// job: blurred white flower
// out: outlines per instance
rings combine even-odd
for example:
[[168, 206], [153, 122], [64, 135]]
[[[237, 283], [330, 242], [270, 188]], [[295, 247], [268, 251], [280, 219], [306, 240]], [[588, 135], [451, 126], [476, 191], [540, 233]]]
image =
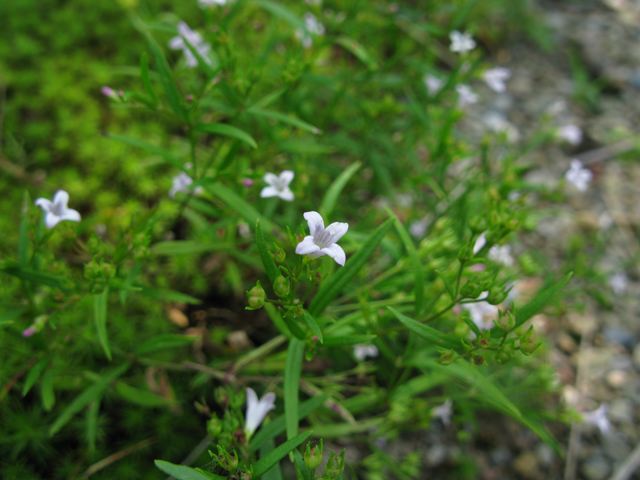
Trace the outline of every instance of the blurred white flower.
[[450, 418], [452, 414], [452, 401], [453, 400], [449, 399], [445, 401], [445, 403], [432, 409], [432, 414], [433, 418], [439, 418], [443, 423], [446, 426], [450, 425]]
[[344, 266], [346, 259], [346, 255], [343, 249], [337, 243], [340, 239], [348, 230], [348, 224], [337, 222], [330, 224], [326, 229], [324, 226], [324, 221], [319, 213], [313, 211], [304, 213], [304, 218], [307, 220], [311, 235], [305, 237], [303, 241], [296, 246], [295, 254], [308, 255], [312, 258], [318, 258], [322, 256], [327, 255], [334, 259], [339, 265]]
[[473, 249], [473, 253], [474, 255], [478, 253], [486, 244], [486, 236], [488, 232], [486, 231], [480, 234], [475, 243]]
[[294, 172], [289, 170], [285, 170], [278, 176], [272, 173], [266, 173], [263, 179], [270, 186], [264, 187], [261, 191], [260, 196], [264, 198], [269, 197], [277, 196], [282, 199], [288, 201], [294, 201], [294, 195], [289, 186], [294, 177]]
[[501, 93], [506, 91], [506, 86], [505, 81], [511, 77], [511, 70], [507, 68], [501, 67], [495, 67], [495, 68], [487, 70], [483, 73], [483, 79], [487, 84], [490, 88], [497, 92]]
[[581, 161], [577, 159], [573, 159], [571, 162], [571, 166], [565, 175], [566, 180], [576, 186], [579, 191], [583, 192], [587, 190], [589, 182], [593, 179], [593, 173], [588, 169], [583, 167], [583, 165]]
[[576, 125], [570, 124], [558, 129], [557, 133], [559, 137], [565, 140], [569, 143], [575, 146], [581, 143], [583, 134], [581, 128]]
[[361, 361], [369, 357], [373, 358], [377, 357], [379, 353], [377, 347], [373, 345], [353, 345], [354, 355], [357, 360]]
[[[172, 178], [172, 187], [169, 192], [168, 195], [171, 199], [175, 198], [176, 193], [180, 192], [187, 193], [191, 184], [193, 183], [193, 179], [185, 172], [181, 172]], [[194, 193], [197, 195], [201, 194], [203, 190], [203, 186], [199, 186], [195, 188]], [[193, 166], [189, 163], [188, 163], [183, 166], [188, 170]]]
[[441, 90], [445, 82], [441, 79], [431, 74], [428, 74], [424, 77], [424, 81], [427, 87], [429, 95], [434, 96]]
[[606, 230], [614, 226], [615, 222], [613, 218], [608, 212], [603, 212], [598, 218], [598, 226], [600, 230]]
[[454, 52], [462, 53], [466, 53], [474, 49], [476, 45], [476, 43], [473, 39], [470, 33], [462, 33], [454, 29], [449, 35], [451, 41], [450, 50]]
[[506, 245], [502, 246], [498, 245], [493, 245], [490, 249], [488, 253], [488, 258], [496, 263], [505, 265], [506, 266], [513, 266], [514, 262], [513, 258], [511, 255], [511, 249], [510, 245]]
[[[493, 318], [497, 315], [498, 309], [497, 307], [492, 305], [485, 301], [482, 301], [473, 303], [462, 304], [462, 308], [468, 311], [473, 322], [481, 330], [488, 330], [494, 327], [493, 319], [485, 319], [485, 317], [490, 316]], [[489, 292], [486, 291], [481, 293], [478, 299], [484, 298], [488, 297]]]
[[308, 12], [304, 14], [304, 19], [306, 30], [310, 33], [308, 33], [301, 29], [297, 29], [295, 32], [295, 36], [302, 42], [304, 48], [310, 48], [313, 42], [312, 37], [308, 34], [323, 35], [325, 32], [325, 28], [323, 24], [319, 22], [317, 18], [314, 14]]
[[169, 47], [174, 50], [182, 50], [186, 60], [186, 63], [189, 68], [195, 68], [198, 64], [198, 60], [186, 44], [185, 39], [194, 47], [207, 63], [211, 64], [210, 60], [206, 55], [211, 49], [211, 45], [204, 41], [203, 37], [198, 33], [190, 29], [186, 23], [182, 21], [178, 23], [177, 28], [179, 35], [170, 39], [169, 43]]
[[250, 388], [246, 388], [246, 403], [247, 405], [245, 421], [245, 432], [248, 438], [252, 436], [252, 435], [263, 421], [269, 411], [275, 408], [274, 402], [275, 404], [276, 395], [272, 392], [265, 394], [259, 401], [256, 392]]
[[422, 239], [424, 236], [428, 227], [432, 220], [432, 216], [428, 215], [410, 225], [409, 232], [414, 238], [418, 239]]
[[478, 95], [474, 93], [468, 85], [458, 84], [455, 88], [458, 94], [458, 105], [462, 107], [472, 104], [476, 103], [478, 100]]
[[512, 123], [508, 121], [502, 113], [490, 110], [483, 115], [483, 120], [489, 129], [499, 134], [504, 133], [508, 142], [513, 143], [517, 142], [520, 138], [520, 134], [517, 128]]
[[597, 410], [591, 412], [587, 412], [583, 414], [583, 420], [587, 423], [594, 426], [598, 427], [602, 433], [608, 433], [611, 429], [611, 424], [608, 418], [607, 419], [608, 405], [603, 403]]
[[610, 287], [611, 287], [615, 294], [620, 295], [624, 294], [627, 288], [628, 284], [628, 278], [624, 272], [617, 272], [609, 278], [608, 282]]
[[35, 205], [41, 207], [44, 212], [46, 212], [45, 219], [45, 224], [48, 229], [52, 229], [60, 222], [66, 220], [77, 222], [80, 222], [81, 218], [79, 212], [73, 209], [67, 207], [69, 196], [67, 192], [63, 190], [59, 190], [54, 194], [53, 201], [43, 198], [39, 198], [35, 200]]
[[210, 6], [219, 5], [225, 5], [227, 2], [227, 0], [198, 0], [198, 3], [201, 8], [205, 8]]

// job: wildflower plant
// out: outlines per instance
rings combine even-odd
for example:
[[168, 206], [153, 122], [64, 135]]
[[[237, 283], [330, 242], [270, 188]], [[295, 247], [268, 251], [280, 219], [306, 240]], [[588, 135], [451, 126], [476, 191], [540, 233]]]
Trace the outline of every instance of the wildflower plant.
[[[46, 434], [55, 439], [72, 431], [75, 420], [86, 423], [86, 463], [102, 445], [102, 418], [118, 421], [106, 408], [114, 402], [127, 408], [130, 431], [140, 431], [138, 408], [152, 409], [177, 431], [182, 428], [177, 413], [204, 437], [204, 449], [193, 446], [183, 453], [196, 467], [184, 465], [171, 448], [157, 450], [156, 467], [175, 478], [279, 478], [281, 462], [293, 462], [299, 479], [340, 479], [346, 467], [345, 452], [325, 452], [329, 439], [369, 431], [391, 439], [411, 428], [430, 428], [434, 416], [447, 428], [456, 428], [458, 407], [469, 420], [479, 409], [494, 409], [524, 424], [555, 449], [559, 446], [539, 418], [553, 415], [536, 395], [511, 395], [517, 377], [500, 374], [516, 364], [538, 392], [546, 379], [532, 360], [542, 341], [529, 322], [565, 285], [571, 275], [549, 281], [525, 301], [507, 302], [512, 283], [525, 274], [518, 236], [529, 209], [517, 148], [489, 133], [476, 144], [461, 134], [464, 107], [479, 101], [471, 87], [481, 54], [470, 34], [450, 33], [455, 62], [443, 72], [401, 20], [370, 7], [365, 16], [337, 1], [331, 11], [313, 3], [298, 5], [270, 2], [199, 1], [185, 21], [168, 16], [144, 16], [133, 7], [127, 11], [146, 47], [140, 54], [139, 81], [121, 94], [106, 92], [113, 108], [139, 122], [139, 113], [159, 120], [164, 136], [107, 133], [103, 141], [117, 143], [161, 185], [126, 222], [113, 220], [118, 208], [99, 210], [89, 195], [77, 204], [85, 218], [67, 207], [68, 197], [60, 190], [52, 202], [40, 197], [36, 204], [46, 211], [46, 232], [27, 193], [23, 200], [15, 256], [2, 261], [0, 273], [10, 284], [12, 308], [0, 320], [30, 356], [17, 397], [40, 393], [38, 404], [54, 418]], [[389, 44], [376, 36], [379, 27], [392, 32], [400, 55], [389, 54]], [[424, 18], [409, 11], [410, 21], [423, 26]], [[449, 24], [419, 31], [449, 32]], [[448, 34], [427, 41], [446, 45]], [[74, 357], [90, 359], [90, 368], [75, 362]], [[502, 73], [493, 81], [495, 87], [508, 77]]]

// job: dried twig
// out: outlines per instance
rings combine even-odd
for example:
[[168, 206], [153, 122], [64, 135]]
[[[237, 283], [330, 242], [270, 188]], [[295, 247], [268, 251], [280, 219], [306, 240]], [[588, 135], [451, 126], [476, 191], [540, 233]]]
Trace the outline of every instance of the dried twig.
[[640, 469], [640, 443], [618, 468], [610, 478], [609, 480], [627, 480], [632, 475]]
[[153, 437], [142, 441], [116, 453], [98, 462], [91, 466], [83, 473], [83, 477], [87, 478], [91, 475], [128, 455], [148, 446], [156, 442], [158, 437]]

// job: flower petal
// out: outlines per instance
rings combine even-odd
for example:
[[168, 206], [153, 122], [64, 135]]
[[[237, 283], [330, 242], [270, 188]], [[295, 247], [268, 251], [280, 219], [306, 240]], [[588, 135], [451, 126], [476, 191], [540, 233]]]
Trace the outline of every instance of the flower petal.
[[347, 223], [335, 222], [331, 224], [325, 229], [329, 232], [330, 236], [331, 235], [330, 239], [331, 243], [336, 243], [347, 233], [349, 226]]
[[263, 180], [268, 184], [272, 186], [276, 184], [278, 180], [279, 177], [274, 174], [270, 172], [269, 172], [264, 175]]
[[53, 198], [53, 204], [56, 205], [60, 205], [62, 206], [62, 210], [66, 209], [69, 199], [69, 195], [66, 191], [62, 190], [58, 190], [55, 194]]
[[182, 49], [186, 47], [184, 40], [181, 36], [175, 36], [169, 40], [168, 45], [170, 49], [177, 50]]
[[77, 211], [73, 209], [66, 209], [60, 217], [61, 220], [67, 220], [72, 221], [79, 222], [81, 221], [81, 217], [78, 211]]
[[266, 198], [267, 197], [279, 196], [280, 192], [274, 187], [272, 186], [269, 186], [265, 187], [261, 190], [260, 197]]
[[61, 221], [60, 217], [50, 212], [48, 212], [45, 217], [45, 224], [48, 229], [52, 229], [53, 228]]
[[289, 185], [292, 180], [293, 180], [294, 176], [294, 172], [290, 170], [286, 170], [282, 172], [281, 171], [279, 178], [281, 182], [285, 185]]
[[34, 201], [35, 205], [40, 207], [46, 212], [50, 212], [53, 206], [53, 203], [49, 200], [45, 198], [39, 198]]
[[311, 236], [315, 235], [317, 230], [320, 229], [321, 231], [324, 230], [324, 222], [321, 215], [318, 212], [312, 211], [310, 212], [305, 212], [303, 216], [308, 223]]
[[320, 252], [325, 254], [333, 258], [339, 265], [344, 266], [346, 259], [346, 255], [343, 249], [335, 243], [327, 247], [321, 249]]
[[314, 253], [319, 251], [320, 247], [314, 243], [312, 236], [306, 236], [296, 247], [295, 254], [306, 255]]
[[[294, 199], [294, 195], [292, 191], [287, 187], [286, 186], [283, 190], [278, 193], [278, 196], [282, 199], [288, 201], [293, 201]], [[274, 188], [272, 187], [265, 187], [268, 188]]]

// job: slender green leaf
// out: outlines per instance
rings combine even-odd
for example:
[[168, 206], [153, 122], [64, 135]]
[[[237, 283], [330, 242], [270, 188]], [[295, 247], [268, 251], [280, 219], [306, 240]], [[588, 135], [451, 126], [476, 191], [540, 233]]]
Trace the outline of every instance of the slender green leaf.
[[201, 300], [195, 298], [189, 295], [171, 290], [154, 288], [145, 286], [137, 285], [141, 289], [140, 293], [145, 296], [166, 302], [181, 302], [191, 304], [200, 304]]
[[199, 339], [199, 337], [174, 334], [161, 334], [143, 343], [137, 347], [135, 351], [137, 355], [142, 355], [161, 350], [164, 350], [174, 348], [179, 348], [193, 343]]
[[303, 312], [303, 317], [305, 322], [314, 335], [318, 337], [320, 343], [323, 343], [323, 337], [322, 332], [318, 324], [313, 316], [305, 309]]
[[273, 256], [268, 249], [259, 220], [256, 220], [256, 242], [259, 253], [267, 275], [272, 283], [274, 283], [279, 274], [278, 269], [275, 263]]
[[[279, 461], [272, 468], [263, 474], [262, 480], [283, 480], [283, 478]], [[266, 456], [275, 449], [275, 443], [273, 439], [267, 441], [264, 446], [260, 450], [260, 456], [261, 458]]]
[[140, 149], [161, 157], [174, 167], [182, 171], [185, 171], [184, 167], [184, 163], [168, 151], [158, 146], [138, 139], [120, 135], [112, 134], [106, 134], [107, 138], [110, 138]]
[[244, 142], [255, 148], [258, 146], [255, 140], [246, 132], [234, 126], [223, 123], [209, 123], [207, 124], [199, 124], [194, 127], [195, 130], [208, 133], [234, 138]]
[[103, 349], [108, 360], [112, 360], [108, 338], [106, 325], [107, 321], [108, 296], [109, 292], [109, 288], [107, 286], [102, 293], [94, 295], [94, 318], [99, 342]]
[[23, 388], [22, 393], [23, 397], [27, 394], [36, 382], [40, 377], [45, 368], [48, 364], [50, 360], [50, 356], [45, 356], [36, 363], [30, 370], [26, 378]]
[[387, 307], [398, 319], [406, 327], [412, 332], [441, 348], [459, 350], [462, 348], [461, 340], [456, 337], [443, 333], [433, 328], [418, 322], [402, 314], [392, 307]]
[[261, 226], [268, 231], [272, 231], [274, 228], [274, 224], [267, 218], [261, 214], [250, 204], [246, 201], [234, 191], [218, 183], [211, 185], [205, 185], [204, 188], [210, 193], [225, 203], [230, 208], [251, 225], [255, 224], [257, 220], [260, 220]]
[[23, 268], [16, 265], [10, 265], [0, 268], [0, 272], [4, 272], [8, 274], [19, 278], [55, 288], [66, 292], [70, 291], [67, 280], [61, 277], [28, 268]]
[[58, 417], [50, 428], [48, 432], [51, 437], [56, 434], [64, 425], [70, 421], [73, 416], [92, 401], [97, 401], [101, 396], [110, 383], [124, 373], [129, 368], [129, 364], [126, 363], [111, 371], [91, 386], [86, 389], [69, 404]]
[[25, 311], [24, 309], [19, 309], [15, 310], [11, 310], [4, 313], [0, 314], [0, 328], [12, 324], [16, 318], [20, 317]]
[[[256, 451], [262, 447], [268, 441], [285, 432], [286, 428], [286, 417], [284, 414], [279, 416], [267, 424], [262, 426], [258, 433], [251, 438], [249, 450], [251, 453]], [[330, 397], [327, 393], [314, 397], [299, 404], [298, 413], [298, 422], [303, 419], [318, 408]]]
[[314, 134], [318, 134], [322, 133], [320, 129], [304, 121], [292, 116], [284, 114], [280, 112], [265, 109], [253, 106], [247, 110], [246, 113], [254, 116], [273, 119], [274, 120], [291, 125]]
[[389, 213], [393, 215], [395, 227], [406, 249], [413, 267], [414, 275], [414, 290], [415, 294], [414, 315], [418, 319], [422, 311], [424, 300], [424, 279], [422, 263], [410, 235], [395, 215], [389, 209]]
[[21, 216], [21, 220], [19, 233], [18, 252], [18, 260], [21, 268], [27, 268], [29, 264], [29, 221], [28, 214], [31, 203], [28, 191], [24, 190]]
[[52, 370], [48, 370], [43, 373], [41, 384], [41, 394], [43, 407], [46, 411], [50, 411], [55, 403], [55, 396], [53, 384], [53, 379], [54, 375]]
[[159, 102], [152, 85], [150, 79], [149, 75], [149, 71], [148, 58], [146, 52], [142, 52], [140, 65], [141, 69], [141, 76], [144, 86], [153, 102], [157, 105]]
[[325, 218], [330, 217], [341, 192], [354, 174], [361, 167], [361, 162], [355, 162], [346, 169], [338, 176], [327, 190], [321, 204], [321, 211]]
[[287, 325], [284, 321], [277, 308], [273, 304], [269, 303], [265, 303], [264, 307], [263, 307], [274, 324], [283, 335], [289, 339], [293, 336]]
[[308, 438], [312, 434], [311, 430], [298, 435], [288, 440], [276, 448], [266, 456], [262, 458], [253, 464], [253, 478], [258, 478], [268, 471], [270, 469], [292, 450], [298, 446]]
[[133, 404], [151, 408], [156, 407], [165, 407], [174, 403], [169, 399], [148, 391], [133, 387], [123, 382], [119, 381], [115, 387], [116, 392], [125, 400]]
[[285, 367], [284, 378], [284, 397], [285, 407], [286, 429], [287, 436], [290, 440], [297, 435], [299, 422], [299, 386], [305, 346], [304, 342], [296, 338], [290, 340]]
[[328, 336], [324, 338], [323, 346], [328, 347], [344, 346], [369, 343], [376, 338], [376, 335], [341, 335], [337, 336]]
[[287, 22], [295, 28], [300, 29], [308, 33], [305, 23], [302, 19], [287, 8], [276, 2], [268, 0], [250, 0], [254, 3], [259, 5], [270, 12], [273, 15]]
[[553, 297], [557, 293], [564, 287], [571, 277], [573, 273], [569, 273], [564, 278], [539, 292], [531, 301], [521, 308], [516, 309], [514, 329], [517, 328], [541, 310]]
[[341, 36], [336, 39], [335, 42], [343, 47], [351, 53], [362, 62], [366, 65], [369, 70], [377, 70], [378, 66], [376, 62], [362, 45], [353, 39], [345, 36]]
[[212, 473], [211, 476], [207, 475], [187, 466], [177, 465], [161, 460], [155, 460], [154, 462], [157, 468], [158, 468], [165, 473], [170, 475], [177, 480], [226, 480], [227, 477], [223, 477]]
[[302, 480], [314, 480], [314, 476], [310, 470], [306, 466], [304, 463], [303, 457], [297, 449], [293, 449], [293, 452], [295, 464], [302, 477]]
[[[214, 77], [216, 73], [216, 69], [212, 60], [209, 56], [203, 56], [198, 49], [193, 46], [187, 37], [181, 35], [187, 47], [192, 53], [198, 62], [198, 66], [203, 72], [206, 76], [208, 81]], [[212, 49], [209, 53], [215, 56], [215, 53]], [[216, 66], [219, 64], [216, 57]]]
[[86, 426], [87, 440], [88, 446], [90, 451], [95, 451], [96, 445], [97, 432], [99, 411], [100, 407], [100, 398], [91, 403], [87, 411], [86, 420]]
[[159, 242], [153, 245], [152, 252], [158, 255], [165, 255], [169, 256], [180, 255], [198, 254], [218, 250], [226, 250], [232, 248], [233, 244], [229, 242], [204, 243], [193, 241], [183, 240], [185, 241], [171, 241]]
[[311, 303], [308, 311], [315, 317], [319, 316], [329, 304], [353, 279], [368, 260], [389, 230], [393, 225], [393, 219], [389, 219], [382, 225], [378, 227], [359, 249], [357, 253], [351, 258], [347, 260], [346, 265], [332, 275], [327, 281], [323, 282], [322, 286]]
[[456, 301], [456, 296], [453, 289], [443, 273], [439, 270], [435, 270], [435, 272], [442, 280], [452, 301]]

